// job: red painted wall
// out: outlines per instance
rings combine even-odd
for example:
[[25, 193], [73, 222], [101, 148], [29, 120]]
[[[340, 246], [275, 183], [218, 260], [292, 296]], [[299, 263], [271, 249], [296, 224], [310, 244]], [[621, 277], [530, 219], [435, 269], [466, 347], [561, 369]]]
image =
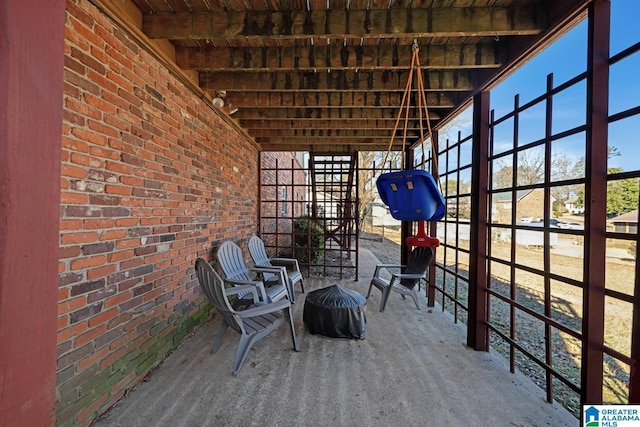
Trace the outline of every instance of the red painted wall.
[[56, 350], [55, 332], [59, 201], [60, 141], [64, 22], [65, 0], [55, 0], [44, 2], [37, 0], [0, 0], [0, 168], [0, 426], [41, 426], [54, 425]]

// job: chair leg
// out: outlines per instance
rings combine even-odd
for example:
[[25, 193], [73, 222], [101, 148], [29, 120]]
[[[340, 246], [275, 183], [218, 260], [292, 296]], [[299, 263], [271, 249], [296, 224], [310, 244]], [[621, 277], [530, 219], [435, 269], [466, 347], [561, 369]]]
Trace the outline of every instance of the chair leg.
[[221, 344], [221, 341], [228, 327], [228, 325], [223, 320], [223, 323], [219, 331], [215, 341], [211, 352], [212, 354], [216, 352], [219, 348]]
[[370, 284], [366, 297], [368, 299], [370, 296], [373, 285], [373, 281], [371, 281]]
[[388, 300], [391, 293], [392, 285], [390, 285], [382, 289], [382, 294], [380, 306], [380, 312], [384, 312]]
[[289, 307], [285, 309], [286, 313], [284, 314], [287, 316], [289, 323], [291, 334], [292, 339], [293, 347], [296, 352], [300, 352], [300, 348], [297, 339], [294, 326], [293, 319], [291, 313], [290, 307]]
[[238, 374], [247, 356], [250, 349], [254, 343], [255, 335], [251, 336], [245, 335], [243, 334], [240, 339], [236, 352], [234, 361], [234, 365], [232, 373], [234, 376]]
[[418, 299], [418, 295], [416, 291], [415, 287], [414, 287], [409, 294], [409, 295], [413, 300], [415, 304], [417, 309], [420, 309], [420, 307]]
[[305, 293], [304, 286], [304, 280], [302, 279], [301, 278], [300, 283], [302, 293]]
[[293, 282], [289, 279], [287, 279], [287, 285], [286, 285], [288, 289], [290, 298], [290, 301], [292, 304], [295, 303], [295, 291]]

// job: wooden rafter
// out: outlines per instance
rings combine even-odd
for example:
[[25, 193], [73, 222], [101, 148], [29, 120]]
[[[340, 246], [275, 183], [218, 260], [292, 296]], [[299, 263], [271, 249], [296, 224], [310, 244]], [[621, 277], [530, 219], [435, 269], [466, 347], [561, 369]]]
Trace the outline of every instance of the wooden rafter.
[[420, 120], [415, 111], [410, 111], [408, 130], [411, 143], [419, 140], [420, 128], [436, 127], [451, 114], [466, 105], [474, 94], [499, 80], [503, 73], [542, 46], [545, 35], [554, 33], [556, 26], [572, 16], [585, 0], [503, 0], [496, 2], [481, 0], [431, 0], [410, 3], [385, 0], [325, 0], [283, 1], [227, 0], [223, 2], [196, 0], [90, 0], [109, 14], [201, 96], [211, 100], [222, 91], [226, 94], [220, 114], [265, 150], [308, 150], [343, 153], [353, 150], [386, 151], [390, 138], [392, 149], [400, 149], [402, 144], [393, 142], [393, 121], [397, 115], [410, 64], [412, 44], [416, 39], [420, 47], [419, 63], [430, 116]]

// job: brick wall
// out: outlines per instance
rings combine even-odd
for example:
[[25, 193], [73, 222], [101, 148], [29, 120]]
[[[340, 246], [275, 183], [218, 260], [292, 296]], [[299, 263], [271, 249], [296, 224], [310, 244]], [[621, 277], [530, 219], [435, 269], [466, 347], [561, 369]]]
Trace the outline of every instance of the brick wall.
[[227, 238], [243, 242], [257, 229], [258, 152], [255, 146], [207, 106], [87, 0], [68, 0], [65, 44], [64, 107], [60, 217], [57, 420], [58, 425], [86, 425], [116, 402], [127, 390], [135, 385], [191, 332], [208, 318], [210, 311], [200, 291], [192, 266], [197, 256], [210, 256], [211, 246]]

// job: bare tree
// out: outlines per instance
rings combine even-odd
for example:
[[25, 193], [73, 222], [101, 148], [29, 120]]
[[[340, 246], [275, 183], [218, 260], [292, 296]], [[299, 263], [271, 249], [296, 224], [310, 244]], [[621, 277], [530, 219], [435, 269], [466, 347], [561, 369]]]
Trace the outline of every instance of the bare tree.
[[[401, 169], [401, 153], [397, 152], [389, 152], [388, 154], [383, 152], [360, 152], [358, 158], [358, 168], [359, 172], [358, 189], [359, 199], [357, 217], [360, 229], [362, 227], [364, 220], [368, 214], [372, 203], [377, 199], [378, 195], [377, 188], [375, 183], [379, 175], [385, 171]], [[384, 168], [379, 164], [386, 158], [386, 163]]]
[[[559, 154], [552, 157], [551, 176], [552, 181], [566, 181], [584, 176], [584, 162], [579, 159], [577, 161], [573, 160], [565, 154]], [[564, 212], [566, 202], [576, 197], [579, 191], [580, 186], [571, 184], [569, 185], [551, 187], [551, 193], [555, 200], [555, 209], [560, 212]]]

